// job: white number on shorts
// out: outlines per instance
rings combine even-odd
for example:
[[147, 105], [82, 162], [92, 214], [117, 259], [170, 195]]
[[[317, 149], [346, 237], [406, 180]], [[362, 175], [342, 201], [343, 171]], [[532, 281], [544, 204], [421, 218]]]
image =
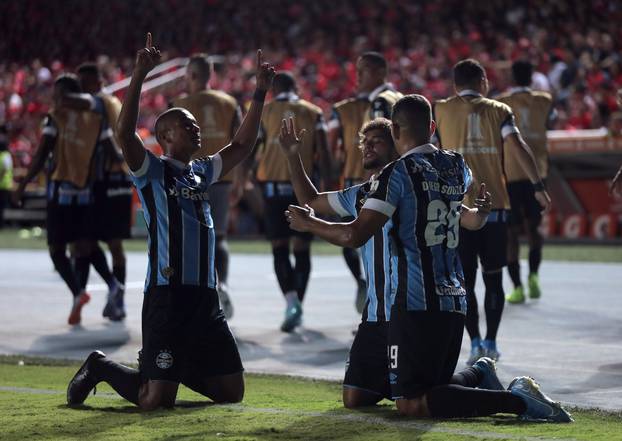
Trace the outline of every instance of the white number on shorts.
[[[447, 238], [447, 248], [456, 248], [458, 244], [458, 231], [460, 215], [459, 210], [462, 202], [457, 201], [450, 201], [449, 209], [442, 200], [432, 200], [428, 205], [427, 219], [428, 223], [425, 230], [425, 237], [426, 243], [429, 247], [440, 244]], [[438, 228], [442, 226], [445, 227], [439, 234]]]
[[389, 350], [390, 368], [394, 369], [398, 367], [398, 346], [396, 345], [391, 345], [390, 347], [389, 345]]

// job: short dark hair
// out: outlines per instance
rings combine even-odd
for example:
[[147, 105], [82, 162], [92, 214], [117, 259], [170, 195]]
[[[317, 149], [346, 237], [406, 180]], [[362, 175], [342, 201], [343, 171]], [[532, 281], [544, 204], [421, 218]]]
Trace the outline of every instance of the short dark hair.
[[81, 88], [80, 83], [78, 77], [74, 74], [69, 73], [65, 73], [57, 77], [53, 86], [62, 88], [65, 92], [70, 93], [81, 93]]
[[291, 91], [296, 89], [296, 81], [292, 73], [288, 71], [280, 71], [274, 76], [272, 86], [273, 90], [277, 93]]
[[93, 62], [86, 62], [81, 64], [77, 67], [76, 72], [80, 75], [92, 75], [99, 76], [100, 73], [97, 64]]
[[386, 70], [387, 68], [387, 62], [385, 58], [381, 53], [373, 51], [369, 51], [361, 54], [360, 59], [368, 63], [374, 67], [374, 68]]
[[486, 74], [484, 68], [477, 60], [471, 59], [466, 59], [457, 63], [453, 68], [453, 80], [456, 87], [461, 88], [467, 88], [465, 87], [475, 88], [479, 87], [481, 80], [485, 78]]
[[415, 94], [405, 96], [397, 101], [393, 107], [391, 118], [393, 124], [397, 126], [402, 130], [406, 132], [418, 141], [422, 143], [428, 142], [430, 138], [430, 126], [432, 119], [432, 111], [430, 103], [424, 96]]
[[171, 122], [182, 117], [187, 110], [179, 107], [173, 107], [165, 111], [158, 116], [155, 123], [154, 128], [156, 139], [162, 145], [162, 132], [168, 128]]
[[361, 145], [365, 134], [372, 130], [382, 130], [384, 139], [391, 144], [395, 144], [394, 143], [391, 132], [391, 128], [392, 124], [391, 120], [382, 117], [378, 117], [364, 124], [359, 132], [359, 137]]
[[530, 86], [532, 82], [533, 66], [531, 62], [522, 60], [518, 60], [520, 61], [515, 61], [512, 65], [512, 74], [514, 82], [519, 86], [526, 87]]
[[209, 80], [211, 73], [212, 64], [210, 59], [207, 53], [197, 53], [192, 55], [189, 59], [187, 66], [188, 67], [192, 66], [198, 70], [199, 75], [201, 75], [205, 80]]

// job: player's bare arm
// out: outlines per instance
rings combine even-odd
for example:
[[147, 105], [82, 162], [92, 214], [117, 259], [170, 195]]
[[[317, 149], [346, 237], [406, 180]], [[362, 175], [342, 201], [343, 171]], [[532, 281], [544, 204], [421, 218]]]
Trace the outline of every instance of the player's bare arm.
[[473, 209], [462, 204], [462, 210], [460, 216], [460, 225], [465, 228], [471, 230], [479, 230], [485, 225], [492, 206], [492, 201], [491, 194], [487, 192], [485, 183], [481, 183], [477, 198], [475, 199]]
[[265, 96], [271, 86], [272, 80], [275, 74], [275, 70], [273, 66], [263, 60], [262, 50], [257, 50], [256, 88], [250, 108], [230, 144], [221, 150], [219, 153], [222, 159], [222, 170], [221, 175], [225, 175], [234, 167], [244, 160], [252, 151], [257, 139], [264, 104]]
[[117, 125], [117, 136], [126, 162], [131, 170], [138, 170], [141, 166], [144, 160], [146, 153], [144, 145], [136, 132], [136, 127], [139, 111], [139, 103], [142, 84], [149, 71], [153, 69], [158, 63], [161, 57], [160, 52], [157, 48], [153, 46], [151, 33], [147, 33], [146, 47], [137, 52], [136, 61], [131, 80], [119, 117]]
[[550, 197], [544, 187], [543, 182], [538, 170], [533, 152], [531, 149], [522, 138], [519, 133], [512, 133], [504, 138], [504, 142], [509, 148], [515, 150], [520, 165], [527, 174], [535, 189], [535, 196], [538, 202], [545, 211], [550, 207], [551, 201]]
[[377, 211], [363, 208], [360, 212], [358, 217], [353, 222], [341, 223], [328, 222], [314, 216], [312, 209], [308, 206], [303, 208], [295, 205], [290, 205], [285, 213], [287, 219], [292, 229], [302, 232], [309, 232], [322, 238], [333, 244], [343, 247], [356, 248], [360, 247], [368, 241], [388, 221], [389, 217]]
[[294, 119], [290, 118], [289, 120], [283, 119], [279, 139], [279, 143], [281, 148], [287, 159], [292, 184], [297, 198], [300, 204], [309, 206], [319, 213], [324, 214], [335, 214], [330, 205], [326, 193], [319, 193], [309, 178], [304, 169], [301, 157], [299, 151], [301, 141], [306, 132], [303, 128], [297, 133]]
[[54, 148], [55, 140], [53, 137], [44, 135], [41, 139], [27, 172], [15, 191], [11, 194], [11, 200], [14, 205], [20, 206], [24, 191], [28, 183], [44, 168], [46, 160]]

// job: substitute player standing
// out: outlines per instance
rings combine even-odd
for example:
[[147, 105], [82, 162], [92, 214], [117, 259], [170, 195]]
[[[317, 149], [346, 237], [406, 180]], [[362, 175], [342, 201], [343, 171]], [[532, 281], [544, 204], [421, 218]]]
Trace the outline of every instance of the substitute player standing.
[[[242, 116], [241, 110], [235, 98], [221, 91], [210, 88], [209, 82], [212, 71], [212, 64], [207, 54], [200, 53], [191, 56], [186, 68], [186, 84], [188, 93], [179, 97], [172, 102], [173, 106], [184, 108], [190, 111], [197, 120], [201, 130], [201, 149], [193, 155], [193, 159], [214, 154], [225, 145], [229, 143], [238, 129]], [[229, 253], [227, 242], [227, 235], [230, 198], [231, 194], [237, 195], [240, 191], [241, 181], [236, 169], [223, 176], [209, 188], [210, 204], [216, 237], [215, 250], [215, 265], [218, 278], [218, 291], [221, 305], [227, 319], [233, 317], [233, 305], [229, 296], [228, 283]]]
[[[344, 179], [344, 187], [347, 188], [364, 181], [370, 176], [363, 168], [362, 154], [359, 148], [359, 131], [366, 122], [377, 117], [390, 118], [392, 106], [402, 95], [394, 89], [392, 85], [387, 82], [387, 62], [382, 54], [375, 52], [365, 52], [358, 59], [356, 65], [357, 96], [341, 101], [334, 105], [332, 115], [328, 123], [329, 131], [329, 143], [331, 152], [339, 152], [343, 165], [342, 175]], [[357, 292], [355, 303], [358, 313], [362, 312], [365, 304], [366, 296], [366, 284], [361, 271], [359, 254], [356, 249], [344, 248], [343, 254], [349, 268], [357, 283]]]
[[[286, 158], [279, 146], [279, 138], [282, 120], [294, 117], [309, 134], [303, 141], [300, 150], [305, 170], [311, 175], [317, 158], [324, 164], [321, 171], [328, 173], [328, 162], [326, 126], [321, 109], [298, 96], [295, 79], [290, 72], [280, 72], [275, 75], [272, 88], [274, 99], [265, 106], [262, 119], [260, 147], [257, 152], [258, 158], [256, 177], [261, 186], [265, 204], [265, 217], [264, 222], [267, 238], [271, 241], [275, 274], [286, 301], [285, 318], [281, 325], [282, 332], [290, 332], [302, 322], [302, 305], [305, 295], [311, 269], [310, 246], [312, 235], [293, 232], [289, 227], [283, 215], [288, 206], [297, 202], [291, 182]], [[293, 267], [290, 259], [290, 242], [293, 249], [295, 263]]]
[[[467, 302], [457, 250], [460, 237], [459, 221], [463, 198], [471, 181], [471, 174], [462, 156], [452, 151], [441, 150], [429, 143], [435, 127], [429, 102], [421, 95], [409, 95], [396, 102], [392, 116], [392, 133], [400, 159], [389, 164], [371, 184], [370, 191], [356, 219], [349, 223], [329, 223], [314, 217], [309, 209], [291, 206], [286, 214], [292, 227], [300, 231], [310, 231], [339, 246], [362, 246], [390, 220], [393, 224], [389, 233], [391, 288], [395, 295], [391, 309], [388, 339], [392, 396], [401, 414], [417, 417], [445, 418], [483, 416], [501, 412], [517, 414], [524, 418], [563, 422], [573, 421], [560, 405], [541, 393], [535, 381], [528, 377], [517, 377], [510, 385], [510, 390], [504, 390], [498, 381], [478, 386], [451, 383], [460, 352]], [[466, 372], [476, 377], [478, 369], [469, 368]]]
[[[97, 144], [104, 143], [112, 149], [111, 132], [104, 129], [105, 111], [101, 100], [96, 100], [91, 111], [77, 111], [63, 106], [63, 100], [68, 95], [81, 93], [80, 85], [75, 75], [67, 74], [58, 77], [54, 84], [54, 106], [45, 119], [41, 140], [28, 171], [13, 195], [13, 203], [20, 204], [26, 185], [43, 169], [51, 154], [48, 172], [46, 222], [48, 249], [55, 268], [73, 294], [73, 303], [67, 324], [76, 325], [81, 322], [81, 308], [90, 300], [90, 296], [84, 289], [78, 275], [86, 273], [90, 264], [90, 257], [93, 233], [92, 222], [92, 211], [91, 166]], [[75, 260], [75, 269], [67, 255], [67, 246], [74, 242]]]
[[[464, 273], [469, 308], [467, 313], [466, 326], [471, 339], [471, 353], [467, 363], [472, 364], [483, 355], [497, 360], [500, 354], [496, 345], [496, 339], [505, 301], [502, 282], [502, 268], [506, 265], [507, 218], [510, 207], [503, 166], [503, 151], [512, 152], [518, 167], [524, 170], [534, 187], [536, 199], [544, 209], [551, 203], [529, 147], [523, 140], [515, 123], [512, 111], [508, 105], [484, 97], [488, 90], [488, 81], [483, 67], [476, 60], [468, 59], [455, 64], [453, 71], [453, 77], [456, 96], [437, 102], [434, 109], [438, 131], [439, 145], [443, 148], [453, 149], [461, 153], [472, 171], [475, 184], [485, 182], [492, 195], [492, 210], [485, 227], [478, 231], [462, 231], [459, 251]], [[480, 337], [478, 307], [474, 289], [479, 258], [482, 265], [482, 273], [485, 286], [485, 305], [487, 332], [484, 341]], [[466, 205], [470, 205], [477, 193], [472, 189], [465, 196]]]
[[[108, 299], [103, 311], [103, 316], [115, 320], [122, 320], [126, 315], [124, 300], [124, 289], [126, 273], [126, 259], [121, 240], [131, 238], [131, 222], [132, 186], [127, 167], [123, 161], [121, 152], [114, 139], [121, 103], [115, 96], [105, 93], [102, 88], [102, 77], [96, 64], [87, 62], [80, 65], [77, 71], [83, 93], [64, 95], [62, 105], [77, 110], [90, 110], [101, 104], [104, 108], [105, 126], [112, 136], [108, 141], [98, 143], [91, 166], [91, 182], [93, 193], [93, 238], [89, 260], [108, 286]], [[112, 256], [112, 273], [105, 255], [97, 240], [106, 242]], [[85, 273], [78, 274], [81, 285], [85, 288], [88, 278], [88, 265], [79, 265], [80, 268], [86, 268]]]
[[[522, 230], [526, 231], [529, 244], [529, 273], [528, 277], [529, 297], [535, 299], [541, 296], [538, 272], [542, 257], [543, 238], [539, 230], [542, 217], [542, 208], [536, 199], [534, 188], [527, 174], [520, 166], [515, 151], [506, 145], [504, 161], [507, 186], [511, 209], [508, 232], [508, 272], [515, 288], [505, 299], [510, 303], [524, 303], [525, 296], [520, 276], [519, 249], [518, 238]], [[516, 122], [524, 139], [533, 151], [541, 178], [546, 179], [548, 170], [547, 127], [551, 119], [552, 97], [548, 92], [533, 91], [529, 87], [532, 81], [533, 67], [529, 61], [515, 61], [512, 66], [512, 74], [515, 86], [508, 93], [498, 96], [497, 100], [510, 106], [516, 118]]]
[[[388, 328], [393, 297], [391, 292], [389, 234], [393, 226], [390, 218], [379, 231], [362, 246], [362, 257], [367, 282], [367, 297], [361, 321], [349, 354], [343, 386], [343, 403], [346, 408], [373, 405], [385, 398], [391, 399], [389, 376], [389, 360], [387, 352]], [[283, 122], [280, 143], [288, 159], [288, 164], [299, 204], [310, 206], [317, 214], [348, 216], [358, 216], [375, 182], [375, 178], [387, 164], [398, 158], [391, 134], [391, 122], [384, 118], [377, 118], [365, 124], [361, 130], [361, 148], [363, 152], [363, 167], [374, 174], [368, 181], [337, 192], [318, 192], [304, 171], [298, 151], [304, 133], [300, 132], [297, 136], [293, 120]], [[485, 375], [495, 377], [494, 361], [483, 359], [474, 366], [460, 373], [452, 382], [481, 387]], [[468, 228], [481, 228], [486, 220], [491, 196], [484, 191], [477, 201], [478, 209], [461, 208], [460, 222]]]
[[200, 129], [194, 117], [186, 109], [172, 108], [160, 115], [155, 124], [156, 138], [166, 154], [158, 158], [146, 149], [135, 130], [139, 112], [139, 101], [142, 84], [147, 74], [158, 62], [161, 53], [152, 45], [151, 34], [147, 34], [147, 46], [138, 52], [134, 70], [118, 123], [118, 137], [144, 208], [149, 237], [149, 265], [146, 279], [142, 321], [143, 341], [138, 370], [128, 368], [110, 360], [100, 351], [92, 352], [68, 385], [67, 400], [69, 405], [81, 404], [99, 381], [106, 381], [123, 397], [146, 410], [173, 406], [180, 383], [218, 402], [239, 402], [244, 394], [243, 370], [237, 346], [220, 308], [216, 289], [217, 279], [214, 266], [214, 234], [207, 188], [222, 175], [228, 172], [250, 154], [256, 141], [265, 97], [275, 70], [262, 60], [261, 50], [257, 56], [257, 87], [247, 115], [230, 143], [214, 155], [194, 160], [190, 159], [201, 147]]

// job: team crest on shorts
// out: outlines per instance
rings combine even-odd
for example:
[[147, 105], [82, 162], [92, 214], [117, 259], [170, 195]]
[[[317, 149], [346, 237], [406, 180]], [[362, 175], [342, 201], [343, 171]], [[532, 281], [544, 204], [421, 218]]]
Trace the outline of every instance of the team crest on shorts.
[[162, 350], [157, 356], [155, 362], [157, 367], [161, 369], [167, 369], [173, 366], [173, 358], [172, 354], [168, 351], [166, 350]]

